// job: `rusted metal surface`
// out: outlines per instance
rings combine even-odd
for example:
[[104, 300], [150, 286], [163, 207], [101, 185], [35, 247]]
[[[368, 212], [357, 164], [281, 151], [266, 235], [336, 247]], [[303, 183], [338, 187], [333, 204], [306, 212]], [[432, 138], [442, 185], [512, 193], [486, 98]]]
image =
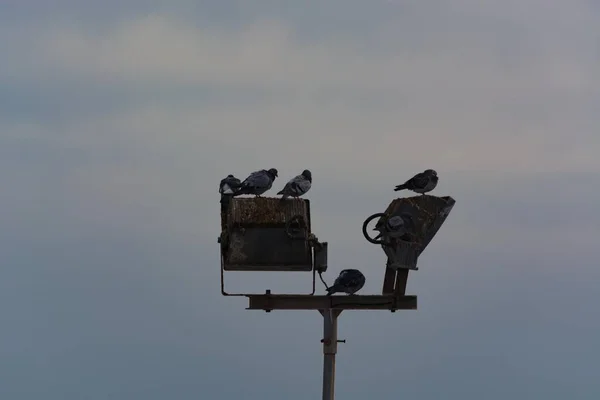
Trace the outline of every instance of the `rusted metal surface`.
[[233, 198], [227, 210], [222, 210], [222, 221], [221, 250], [224, 261], [224, 269], [231, 271], [311, 271], [313, 267], [312, 250], [307, 240], [310, 234], [310, 204], [308, 199], [290, 199], [282, 201], [278, 198]]
[[253, 295], [247, 296], [249, 299], [249, 307], [246, 309], [257, 310], [325, 310], [329, 309], [346, 310], [417, 310], [417, 296], [386, 296], [376, 295], [328, 296], [294, 295], [264, 295]]
[[246, 226], [281, 226], [295, 216], [300, 215], [304, 217], [308, 223], [308, 230], [310, 233], [310, 202], [306, 199], [289, 199], [282, 201], [278, 198], [273, 198], [259, 197], [257, 198], [234, 198], [227, 212], [227, 227], [221, 228], [230, 228], [237, 225]]
[[226, 259], [226, 270], [252, 271], [312, 271], [311, 250], [307, 240], [292, 240], [288, 238], [285, 229], [272, 227], [266, 228], [260, 227], [244, 228], [232, 231]]
[[415, 229], [404, 238], [393, 239], [382, 246], [389, 258], [395, 261], [394, 265], [389, 266], [395, 269], [398, 268], [417, 269], [416, 267], [419, 256], [431, 241], [440, 228], [455, 204], [455, 200], [450, 197], [422, 196], [420, 195], [407, 198], [400, 198], [393, 201], [388, 207], [385, 212], [386, 217], [381, 217], [376, 225], [384, 224], [386, 218], [389, 218], [395, 215], [408, 214], [413, 218]]
[[[388, 257], [385, 274], [382, 293], [387, 294], [403, 295], [405, 293], [409, 270], [416, 270], [418, 258], [437, 233], [455, 204], [455, 200], [450, 197], [439, 197], [426, 195], [395, 199], [385, 211], [385, 217], [380, 218], [377, 224], [383, 224], [386, 218], [404, 213], [408, 213], [413, 217], [416, 229], [405, 238], [392, 240], [381, 246]], [[390, 262], [391, 258], [395, 261], [394, 265]]]
[[[424, 249], [433, 238], [449, 214], [455, 203], [455, 200], [448, 196], [443, 197], [439, 197], [427, 195], [421, 195], [405, 198], [399, 198], [392, 201], [384, 213], [389, 217], [406, 213], [410, 214], [413, 218], [417, 227], [413, 241], [418, 243]], [[383, 222], [383, 218], [379, 218], [378, 225]]]

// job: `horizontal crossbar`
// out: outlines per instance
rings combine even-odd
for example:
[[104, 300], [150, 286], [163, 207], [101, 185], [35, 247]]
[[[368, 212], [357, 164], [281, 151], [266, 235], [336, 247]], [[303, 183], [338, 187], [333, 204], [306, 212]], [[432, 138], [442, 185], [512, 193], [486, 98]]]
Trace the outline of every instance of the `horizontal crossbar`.
[[328, 309], [351, 310], [417, 310], [417, 296], [400, 296], [396, 297], [392, 295], [336, 295], [332, 296], [314, 295], [274, 295], [264, 294], [262, 295], [248, 295], [249, 303], [248, 310], [313, 310]]

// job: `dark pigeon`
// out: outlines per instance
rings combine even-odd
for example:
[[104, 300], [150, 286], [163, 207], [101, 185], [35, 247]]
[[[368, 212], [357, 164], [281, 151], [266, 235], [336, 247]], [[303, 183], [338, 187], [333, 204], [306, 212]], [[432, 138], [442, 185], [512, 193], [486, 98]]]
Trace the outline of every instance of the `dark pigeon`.
[[335, 293], [342, 292], [351, 295], [355, 294], [358, 291], [364, 286], [366, 280], [364, 275], [358, 270], [354, 269], [345, 269], [340, 272], [340, 274], [332, 286], [327, 289], [327, 296], [330, 296]]
[[395, 215], [386, 220], [383, 224], [379, 224], [373, 229], [380, 232], [374, 239], [378, 239], [384, 235], [388, 238], [399, 238], [403, 240], [409, 240], [412, 235], [416, 234], [416, 227], [415, 222], [411, 214], [405, 212], [399, 215]]
[[433, 190], [436, 186], [438, 182], [438, 178], [436, 170], [428, 169], [423, 172], [416, 175], [404, 183], [395, 187], [394, 191], [398, 191], [406, 189], [413, 191], [417, 193], [424, 194]]
[[278, 175], [277, 169], [273, 168], [267, 170], [262, 170], [256, 171], [250, 174], [241, 184], [240, 188], [235, 195], [248, 194], [252, 194], [258, 197], [270, 189], [275, 179]]
[[231, 173], [227, 177], [221, 180], [219, 188], [219, 193], [221, 194], [221, 198], [220, 202], [225, 206], [229, 203], [230, 199], [235, 195], [237, 191], [241, 186], [241, 181], [235, 177]]
[[281, 199], [284, 200], [290, 196], [296, 198], [303, 195], [310, 190], [312, 182], [312, 173], [308, 170], [304, 170], [300, 175], [296, 176], [289, 181], [281, 191], [276, 194], [283, 195]]

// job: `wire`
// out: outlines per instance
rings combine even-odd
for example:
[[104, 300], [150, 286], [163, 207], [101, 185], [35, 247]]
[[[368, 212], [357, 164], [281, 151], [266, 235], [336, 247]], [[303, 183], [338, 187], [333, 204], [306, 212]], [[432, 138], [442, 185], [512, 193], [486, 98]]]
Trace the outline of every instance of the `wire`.
[[322, 272], [320, 271], [318, 271], [318, 274], [321, 281], [324, 285], [326, 289], [329, 289], [329, 287], [325, 281], [324, 280], [322, 276]]

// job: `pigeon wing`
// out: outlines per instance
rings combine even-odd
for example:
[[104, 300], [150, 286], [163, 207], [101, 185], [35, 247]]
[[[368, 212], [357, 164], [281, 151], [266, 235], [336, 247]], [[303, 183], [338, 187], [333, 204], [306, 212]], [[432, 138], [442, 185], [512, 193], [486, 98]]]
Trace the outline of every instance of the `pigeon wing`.
[[288, 181], [290, 182], [287, 182], [283, 189], [276, 194], [285, 195], [291, 195], [293, 190], [292, 187], [293, 181]]
[[359, 290], [364, 284], [364, 277], [359, 271], [355, 270], [343, 270], [338, 278], [335, 282], [336, 286], [351, 290], [353, 292]]
[[298, 196], [305, 194], [311, 187], [311, 182], [303, 177], [299, 180], [293, 183], [294, 189]]
[[307, 192], [310, 188], [310, 182], [304, 178], [301, 174], [291, 179], [278, 194], [282, 194], [292, 196], [299, 196]]
[[352, 276], [347, 279], [346, 286], [350, 287], [354, 287], [359, 285], [361, 280], [359, 276]]
[[341, 287], [345, 286], [345, 271], [342, 271], [339, 276], [338, 276], [334, 282], [334, 287]]
[[241, 185], [247, 187], [259, 188], [263, 188], [268, 186], [271, 182], [271, 181], [267, 174], [265, 170], [261, 170], [252, 173]]
[[339, 275], [335, 282], [335, 283], [344, 287], [348, 286], [349, 282], [352, 280], [352, 272], [348, 270], [342, 270]]
[[289, 188], [289, 192], [291, 195], [300, 196], [304, 194], [309, 190], [311, 186], [311, 182], [301, 175], [298, 175], [292, 179], [288, 182]]
[[428, 185], [429, 181], [429, 176], [424, 173], [419, 173], [412, 178], [406, 183], [413, 187], [418, 188], [424, 188]]

